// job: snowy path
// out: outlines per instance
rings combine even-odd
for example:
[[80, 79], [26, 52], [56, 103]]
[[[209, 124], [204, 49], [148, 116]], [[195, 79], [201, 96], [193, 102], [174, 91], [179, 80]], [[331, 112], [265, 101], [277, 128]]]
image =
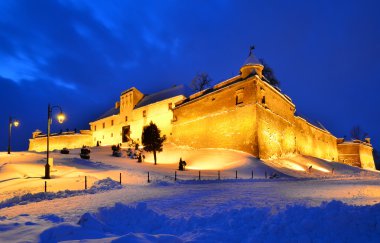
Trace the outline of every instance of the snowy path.
[[[298, 180], [294, 179], [274, 180], [239, 180], [213, 181], [177, 183], [160, 182], [147, 185], [127, 185], [122, 189], [103, 192], [95, 194], [58, 199], [0, 209], [0, 218], [5, 217], [0, 223], [0, 229], [5, 228], [5, 233], [0, 233], [0, 242], [7, 242], [10, 238], [8, 237], [17, 235], [21, 239], [35, 241], [42, 231], [55, 225], [60, 222], [45, 220], [40, 218], [60, 218], [68, 223], [76, 224], [82, 215], [89, 211], [95, 213], [100, 207], [113, 207], [117, 201], [127, 205], [135, 205], [140, 202], [146, 202], [148, 208], [171, 219], [179, 218], [203, 217], [210, 217], [217, 213], [224, 213], [234, 209], [251, 208], [270, 208], [272, 212], [281, 212], [291, 205], [319, 206], [322, 201], [338, 200], [355, 205], [375, 204], [380, 202], [380, 180]], [[14, 226], [15, 221], [18, 225]]]
[[340, 200], [349, 204], [362, 205], [368, 205], [380, 203], [380, 181], [376, 180], [361, 181], [357, 180], [336, 181], [332, 180], [293, 180], [263, 180], [253, 181], [249, 180], [201, 182], [187, 183], [183, 184], [179, 183], [155, 184], [145, 186], [127, 185], [122, 189], [81, 196], [77, 196], [15, 206], [10, 208], [4, 208], [0, 210], [0, 215], [9, 218], [22, 214], [36, 215], [49, 214], [56, 214], [68, 221], [75, 221], [84, 213], [90, 211], [96, 211], [98, 207], [113, 206], [115, 202], [121, 202], [127, 204], [144, 201], [154, 210], [173, 216], [179, 215], [184, 216], [191, 216], [195, 214], [212, 214], [220, 210], [245, 207], [268, 207], [281, 208], [293, 204], [304, 204], [312, 206], [319, 205], [322, 201]]

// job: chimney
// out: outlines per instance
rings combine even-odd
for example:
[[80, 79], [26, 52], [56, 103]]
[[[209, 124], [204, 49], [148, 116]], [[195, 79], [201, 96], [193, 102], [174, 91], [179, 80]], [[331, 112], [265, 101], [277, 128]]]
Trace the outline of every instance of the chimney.
[[115, 103], [115, 109], [118, 109], [120, 106], [120, 102], [118, 101], [116, 102]]
[[364, 139], [365, 142], [369, 144], [371, 144], [370, 140], [372, 139], [368, 137]]

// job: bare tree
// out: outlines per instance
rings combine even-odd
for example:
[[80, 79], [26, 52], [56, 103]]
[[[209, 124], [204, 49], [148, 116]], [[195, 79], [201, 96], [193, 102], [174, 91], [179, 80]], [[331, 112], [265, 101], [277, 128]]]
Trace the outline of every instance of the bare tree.
[[194, 92], [197, 92], [205, 89], [209, 87], [212, 81], [212, 80], [208, 74], [204, 72], [202, 73], [198, 73], [193, 79], [190, 86]]
[[368, 135], [368, 133], [364, 132], [360, 126], [358, 125], [354, 125], [356, 126], [353, 126], [350, 132], [351, 138], [353, 139], [364, 140]]
[[263, 71], [262, 72], [263, 75], [271, 85], [278, 87], [280, 86], [280, 82], [279, 81], [275, 76], [273, 69], [263, 60], [265, 59], [259, 59], [259, 60], [264, 67]]

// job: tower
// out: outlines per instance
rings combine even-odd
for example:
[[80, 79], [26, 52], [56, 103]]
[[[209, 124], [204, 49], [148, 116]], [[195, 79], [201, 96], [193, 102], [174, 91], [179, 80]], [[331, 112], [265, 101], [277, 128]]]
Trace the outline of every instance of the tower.
[[250, 49], [249, 55], [248, 57], [241, 68], [240, 67], [241, 76], [243, 79], [247, 77], [252, 74], [257, 74], [261, 79], [262, 77], [262, 72], [264, 68], [264, 67], [257, 58], [253, 55], [254, 46], [251, 46]]

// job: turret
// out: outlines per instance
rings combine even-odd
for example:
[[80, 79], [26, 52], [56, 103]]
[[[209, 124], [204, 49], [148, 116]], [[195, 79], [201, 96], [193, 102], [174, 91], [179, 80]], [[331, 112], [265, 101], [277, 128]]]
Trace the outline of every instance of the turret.
[[247, 77], [251, 74], [257, 74], [261, 79], [262, 77], [262, 72], [264, 68], [264, 67], [257, 58], [256, 58], [253, 53], [254, 47], [255, 46], [250, 47], [250, 51], [249, 55], [244, 64], [240, 69], [241, 75], [241, 76], [243, 79]]
[[42, 133], [40, 130], [36, 129], [32, 134], [32, 138], [34, 139], [35, 138]]

